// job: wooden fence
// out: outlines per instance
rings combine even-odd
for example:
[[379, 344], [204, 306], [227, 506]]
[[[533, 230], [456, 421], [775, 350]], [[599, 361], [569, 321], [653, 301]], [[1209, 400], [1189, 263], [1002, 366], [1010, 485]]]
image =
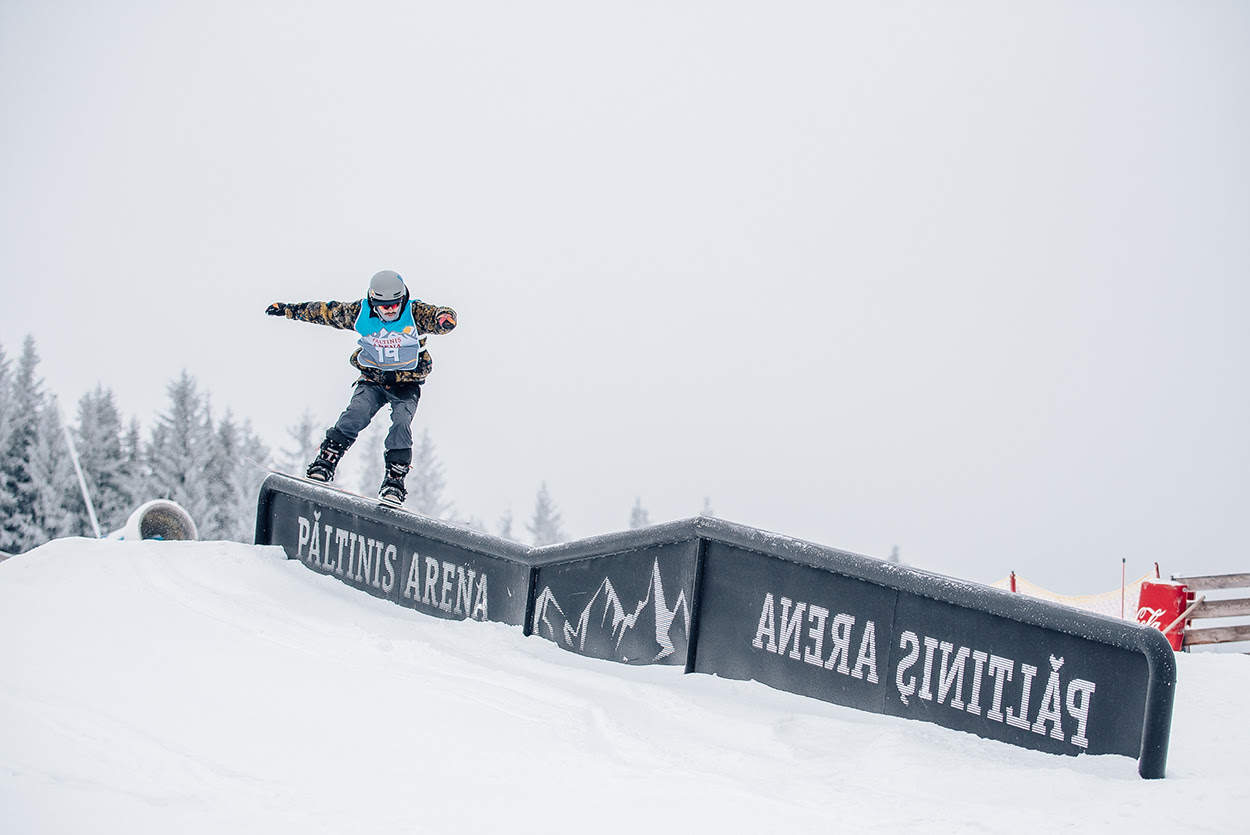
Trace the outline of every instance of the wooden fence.
[[[1228, 626], [1216, 626], [1185, 630], [1184, 647], [1243, 641], [1250, 641], [1250, 624]], [[1192, 620], [1250, 616], [1250, 597], [1241, 597], [1232, 599], [1206, 600], [1201, 595], [1188, 618]], [[1186, 584], [1192, 594], [1196, 592], [1238, 590], [1245, 589], [1250, 593], [1250, 573], [1184, 577], [1172, 577], [1174, 581]]]

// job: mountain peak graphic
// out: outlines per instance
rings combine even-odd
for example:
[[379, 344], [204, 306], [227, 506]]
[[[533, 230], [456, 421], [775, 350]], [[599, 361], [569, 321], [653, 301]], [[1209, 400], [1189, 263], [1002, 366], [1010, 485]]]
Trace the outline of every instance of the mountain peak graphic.
[[643, 598], [632, 609], [625, 606], [610, 579], [605, 577], [575, 620], [570, 619], [549, 586], [544, 587], [537, 600], [531, 631], [583, 654], [635, 663], [653, 663], [673, 655], [677, 649], [674, 639], [674, 628], [681, 627], [678, 639], [684, 647], [689, 635], [690, 611], [684, 591], [680, 592], [671, 610], [668, 606], [657, 559], [653, 564], [651, 581]]

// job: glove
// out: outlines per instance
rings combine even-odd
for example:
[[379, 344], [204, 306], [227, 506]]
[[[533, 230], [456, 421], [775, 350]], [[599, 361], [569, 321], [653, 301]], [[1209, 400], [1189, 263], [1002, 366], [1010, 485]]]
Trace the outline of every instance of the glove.
[[287, 305], [280, 302], [274, 302], [266, 308], [266, 314], [272, 316], [285, 316], [287, 311]]
[[445, 333], [455, 328], [457, 323], [453, 315], [449, 313], [441, 313], [436, 318], [436, 322], [441, 332]]

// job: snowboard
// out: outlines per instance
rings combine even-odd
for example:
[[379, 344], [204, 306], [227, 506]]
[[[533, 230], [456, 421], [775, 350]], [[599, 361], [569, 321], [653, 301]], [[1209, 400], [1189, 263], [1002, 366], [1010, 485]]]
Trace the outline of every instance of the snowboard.
[[388, 498], [383, 498], [379, 496], [365, 496], [338, 486], [331, 482], [325, 482], [310, 478], [305, 475], [300, 475], [269, 469], [269, 472], [280, 475], [343, 494], [374, 503], [378, 506], [399, 510], [404, 510], [403, 505]]

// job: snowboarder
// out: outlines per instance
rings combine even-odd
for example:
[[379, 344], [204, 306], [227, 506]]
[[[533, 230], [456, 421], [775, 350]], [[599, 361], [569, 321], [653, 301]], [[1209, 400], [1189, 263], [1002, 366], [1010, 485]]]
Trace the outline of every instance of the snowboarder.
[[347, 330], [354, 329], [359, 335], [359, 348], [351, 355], [350, 362], [360, 373], [351, 400], [333, 427], [327, 431], [317, 456], [305, 471], [309, 479], [331, 482], [339, 460], [384, 404], [391, 405], [391, 427], [385, 439], [385, 476], [379, 490], [379, 498], [391, 504], [402, 504], [407, 494], [404, 481], [413, 460], [411, 423], [421, 395], [421, 387], [433, 367], [423, 334], [446, 334], [457, 326], [456, 312], [451, 308], [432, 305], [411, 298], [401, 275], [386, 269], [373, 275], [365, 299], [349, 302], [272, 303], [265, 313]]

